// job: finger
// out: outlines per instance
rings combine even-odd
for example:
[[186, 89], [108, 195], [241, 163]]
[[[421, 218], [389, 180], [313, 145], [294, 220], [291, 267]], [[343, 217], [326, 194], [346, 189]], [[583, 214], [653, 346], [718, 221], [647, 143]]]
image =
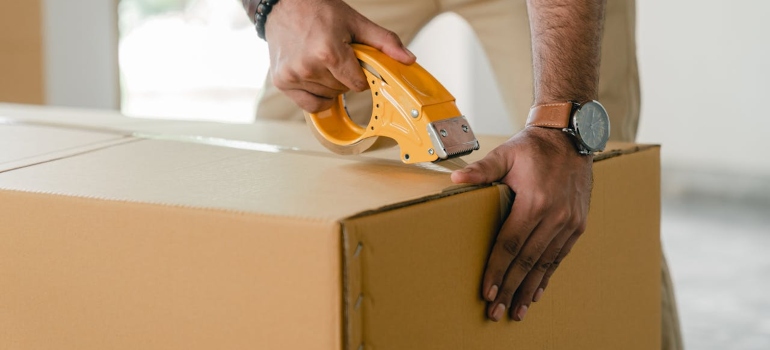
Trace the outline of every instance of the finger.
[[455, 183], [484, 184], [498, 181], [507, 175], [512, 166], [507, 157], [503, 155], [501, 151], [493, 151], [488, 154], [482, 159], [463, 168], [455, 171], [450, 176], [451, 180]]
[[327, 68], [315, 60], [307, 59], [307, 62], [302, 62], [287, 64], [283, 64], [274, 68], [271, 75], [274, 86], [283, 91], [287, 90], [300, 89], [308, 91], [310, 93], [326, 97], [333, 97], [337, 95], [348, 91], [348, 87], [337, 80], [330, 72]]
[[351, 46], [349, 45], [343, 45], [342, 51], [336, 59], [327, 65], [329, 71], [334, 78], [351, 90], [359, 92], [367, 90], [369, 85], [358, 60]]
[[315, 95], [322, 98], [332, 99], [348, 91], [346, 87], [342, 86], [342, 89], [338, 89], [334, 88], [315, 82], [310, 81], [306, 81], [301, 84], [297, 89], [306, 91], [311, 94]]
[[[523, 230], [518, 227], [511, 233], [501, 231], [500, 235], [517, 235], [517, 241], [527, 240], [513, 260], [509, 263], [508, 268], [496, 299], [491, 303], [490, 310], [496, 311], [500, 309], [499, 305], [505, 305], [505, 309], [517, 312], [520, 310], [511, 310], [511, 306], [516, 292], [520, 286], [525, 277], [532, 272], [544, 274], [547, 269], [537, 264], [547, 248], [564, 226], [563, 221], [551, 219], [540, 221], [534, 230]], [[535, 207], [527, 211], [534, 213], [543, 213]]]
[[331, 108], [335, 102], [335, 98], [331, 98], [315, 95], [304, 90], [296, 89], [284, 90], [282, 91], [301, 108], [306, 111], [312, 113], [317, 113]]
[[576, 232], [570, 236], [562, 248], [559, 254], [544, 275], [538, 289], [535, 293], [539, 295], [535, 301], [539, 301], [548, 285], [550, 279], [553, 275], [562, 262], [569, 253], [581, 235]]
[[302, 64], [294, 66], [294, 73], [298, 76], [296, 80], [302, 82], [314, 82], [332, 89], [345, 91], [349, 90], [362, 91], [368, 88], [367, 82], [357, 58], [350, 45], [343, 42], [337, 43], [328, 43], [324, 45], [319, 49], [315, 50], [315, 54], [309, 56], [304, 59]]
[[[503, 224], [490, 254], [484, 274], [482, 285], [485, 300], [490, 302], [489, 318], [495, 321], [500, 320], [509, 306], [510, 300], [515, 290], [504, 290], [503, 282], [506, 274], [514, 260], [519, 254], [527, 239], [542, 217], [531, 211], [532, 206], [523, 199], [515, 198], [510, 214]], [[507, 295], [509, 303], [495, 303], [503, 293]]]
[[392, 58], [404, 64], [409, 65], [415, 62], [416, 58], [414, 54], [404, 46], [398, 35], [393, 32], [381, 27], [365, 18], [362, 18], [354, 28], [354, 41], [374, 47]]
[[335, 99], [345, 91], [333, 89], [315, 82], [306, 81], [299, 84], [295, 84], [292, 88], [279, 88], [299, 106], [304, 110], [312, 113], [316, 113], [331, 108], [335, 102]]
[[558, 257], [562, 248], [570, 237], [572, 232], [571, 230], [563, 230], [551, 243], [540, 258], [535, 266], [526, 276], [514, 296], [510, 310], [512, 318], [517, 321], [523, 320], [532, 302], [535, 301], [535, 297], [544, 276]]

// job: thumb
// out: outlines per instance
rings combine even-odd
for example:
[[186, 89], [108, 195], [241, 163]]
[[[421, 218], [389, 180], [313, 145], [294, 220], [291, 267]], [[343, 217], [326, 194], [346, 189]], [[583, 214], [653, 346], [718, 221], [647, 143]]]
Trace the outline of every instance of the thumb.
[[510, 167], [508, 163], [507, 158], [501, 155], [497, 152], [491, 152], [481, 160], [471, 164], [462, 169], [452, 172], [451, 179], [454, 183], [483, 184], [491, 183], [500, 180], [508, 174]]
[[415, 55], [404, 46], [397, 34], [378, 25], [363, 17], [358, 23], [354, 29], [354, 37], [355, 42], [371, 46], [375, 48], [403, 64], [410, 65], [416, 61]]

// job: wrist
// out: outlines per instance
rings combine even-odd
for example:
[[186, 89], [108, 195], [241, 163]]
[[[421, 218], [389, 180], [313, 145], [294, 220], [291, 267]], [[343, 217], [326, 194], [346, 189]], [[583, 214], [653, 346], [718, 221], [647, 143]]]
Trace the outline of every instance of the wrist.
[[578, 152], [585, 155], [604, 150], [609, 137], [610, 122], [606, 111], [600, 103], [594, 100], [587, 101], [570, 101], [553, 103], [537, 104], [531, 108], [526, 125], [535, 127], [561, 131], [570, 136]]
[[556, 129], [530, 126], [523, 130], [535, 140], [539, 148], [545, 151], [553, 159], [582, 159], [592, 163], [593, 157], [593, 153], [581, 153], [579, 148], [576, 144], [575, 138], [561, 130]]

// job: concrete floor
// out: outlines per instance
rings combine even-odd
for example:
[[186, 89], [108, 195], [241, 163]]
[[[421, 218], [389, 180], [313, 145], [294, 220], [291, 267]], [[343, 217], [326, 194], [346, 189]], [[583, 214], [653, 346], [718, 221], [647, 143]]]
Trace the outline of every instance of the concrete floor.
[[770, 195], [755, 192], [750, 196], [733, 197], [729, 196], [667, 193], [664, 189], [662, 228], [663, 249], [667, 255], [674, 282], [686, 349], [770, 349]]

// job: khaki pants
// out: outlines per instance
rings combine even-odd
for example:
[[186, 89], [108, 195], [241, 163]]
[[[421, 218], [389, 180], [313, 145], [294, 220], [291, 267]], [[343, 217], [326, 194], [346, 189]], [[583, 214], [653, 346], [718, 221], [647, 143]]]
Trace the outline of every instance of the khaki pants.
[[[425, 1], [403, 0], [347, 0], [350, 5], [374, 22], [397, 33], [405, 44], [409, 44], [419, 31], [436, 16], [447, 11], [455, 12], [466, 20], [477, 34], [492, 66], [502, 96], [514, 128], [522, 129], [532, 102], [533, 80], [530, 33], [525, 0], [443, 0]], [[639, 81], [636, 59], [635, 26], [635, 0], [609, 0], [607, 4], [601, 62], [599, 99], [608, 111], [611, 119], [611, 139], [619, 141], [633, 141], [636, 136], [639, 117], [640, 102]], [[287, 97], [274, 87], [268, 77], [257, 108], [257, 118], [274, 119], [304, 120], [302, 111]], [[662, 262], [662, 303], [663, 349], [681, 349], [682, 345], [676, 308], [665, 258]], [[346, 99], [351, 116], [369, 116], [371, 109], [366, 103], [371, 98], [358, 98], [354, 95]]]

